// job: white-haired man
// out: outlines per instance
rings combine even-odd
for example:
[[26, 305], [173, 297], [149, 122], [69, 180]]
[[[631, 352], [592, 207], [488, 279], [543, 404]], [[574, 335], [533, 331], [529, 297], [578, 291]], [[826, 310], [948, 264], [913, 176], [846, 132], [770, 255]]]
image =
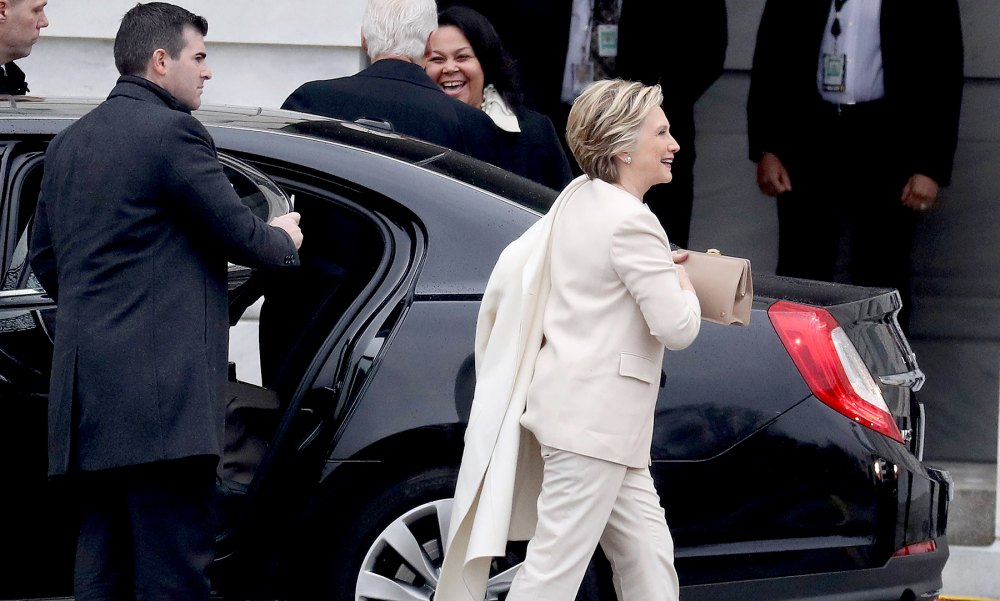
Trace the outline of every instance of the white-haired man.
[[28, 56], [40, 34], [40, 30], [49, 25], [44, 9], [48, 0], [0, 0], [0, 94], [20, 95], [28, 92], [24, 73], [12, 61]]
[[396, 132], [413, 136], [496, 164], [497, 131], [491, 120], [484, 112], [447, 96], [424, 72], [423, 63], [428, 55], [427, 40], [437, 26], [437, 8], [434, 0], [368, 0], [362, 22], [362, 47], [371, 59], [371, 66], [352, 76], [328, 80], [312, 81], [302, 85], [286, 99], [282, 108], [347, 120], [369, 119], [389, 122]]

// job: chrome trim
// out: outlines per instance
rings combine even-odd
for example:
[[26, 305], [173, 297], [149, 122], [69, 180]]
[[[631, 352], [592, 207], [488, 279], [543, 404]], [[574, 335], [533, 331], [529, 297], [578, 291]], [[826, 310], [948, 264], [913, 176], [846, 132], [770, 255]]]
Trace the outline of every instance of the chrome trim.
[[919, 424], [916, 430], [917, 430], [918, 438], [915, 449], [915, 455], [918, 461], [923, 462], [924, 456], [926, 425], [926, 413], [924, 404], [918, 402], [917, 404], [919, 415]]
[[902, 373], [879, 376], [879, 379], [882, 384], [896, 386], [903, 386], [908, 387], [915, 392], [921, 389], [926, 378], [922, 371], [918, 367], [910, 371]]
[[45, 295], [45, 290], [40, 288], [32, 288], [28, 289], [17, 289], [2, 291], [0, 291], [0, 300], [12, 298], [16, 298], [28, 296], [41, 295]]

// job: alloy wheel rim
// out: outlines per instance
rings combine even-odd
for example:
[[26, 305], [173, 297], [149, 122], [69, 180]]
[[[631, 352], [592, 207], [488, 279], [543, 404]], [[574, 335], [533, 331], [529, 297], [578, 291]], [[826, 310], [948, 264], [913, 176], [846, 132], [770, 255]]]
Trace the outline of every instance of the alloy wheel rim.
[[[395, 519], [373, 541], [361, 565], [355, 589], [355, 601], [433, 601], [438, 584], [451, 515], [452, 499], [442, 499], [423, 504]], [[486, 601], [499, 601], [505, 598], [515, 574], [520, 567], [523, 553], [516, 553], [512, 556], [494, 560], [487, 586]]]

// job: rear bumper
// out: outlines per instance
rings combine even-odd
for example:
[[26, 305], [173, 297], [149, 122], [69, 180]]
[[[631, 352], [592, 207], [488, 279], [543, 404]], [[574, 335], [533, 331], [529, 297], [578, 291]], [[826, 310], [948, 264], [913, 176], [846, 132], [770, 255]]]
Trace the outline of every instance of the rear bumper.
[[881, 568], [836, 572], [771, 579], [682, 587], [682, 598], [686, 601], [745, 601], [750, 598], [765, 601], [895, 601], [902, 598], [929, 599], [940, 592], [942, 584], [941, 574], [949, 555], [947, 537], [936, 539], [937, 551], [902, 557], [893, 557]]
[[942, 469], [930, 467], [926, 467], [927, 474], [930, 479], [937, 483], [939, 493], [937, 497], [936, 510], [936, 516], [938, 532], [942, 534], [947, 533], [948, 517], [951, 502], [954, 500], [955, 491], [954, 482], [952, 477], [949, 472]]

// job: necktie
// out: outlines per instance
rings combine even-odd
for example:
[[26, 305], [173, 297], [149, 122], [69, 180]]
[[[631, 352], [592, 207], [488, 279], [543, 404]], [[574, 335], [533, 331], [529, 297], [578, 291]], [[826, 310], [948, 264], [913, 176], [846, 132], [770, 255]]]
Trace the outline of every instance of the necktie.
[[834, 0], [835, 16], [831, 29], [831, 33], [835, 39], [841, 34], [842, 30], [839, 18], [839, 14], [843, 6], [846, 2], [846, 0]]
[[[591, 57], [594, 68], [594, 80], [614, 78], [616, 72], [615, 66], [617, 51], [617, 27], [612, 31], [607, 28], [601, 28], [600, 25], [611, 26], [617, 26], [619, 19], [619, 0], [593, 0], [593, 12], [591, 32]], [[605, 37], [602, 44], [601, 36]]]

